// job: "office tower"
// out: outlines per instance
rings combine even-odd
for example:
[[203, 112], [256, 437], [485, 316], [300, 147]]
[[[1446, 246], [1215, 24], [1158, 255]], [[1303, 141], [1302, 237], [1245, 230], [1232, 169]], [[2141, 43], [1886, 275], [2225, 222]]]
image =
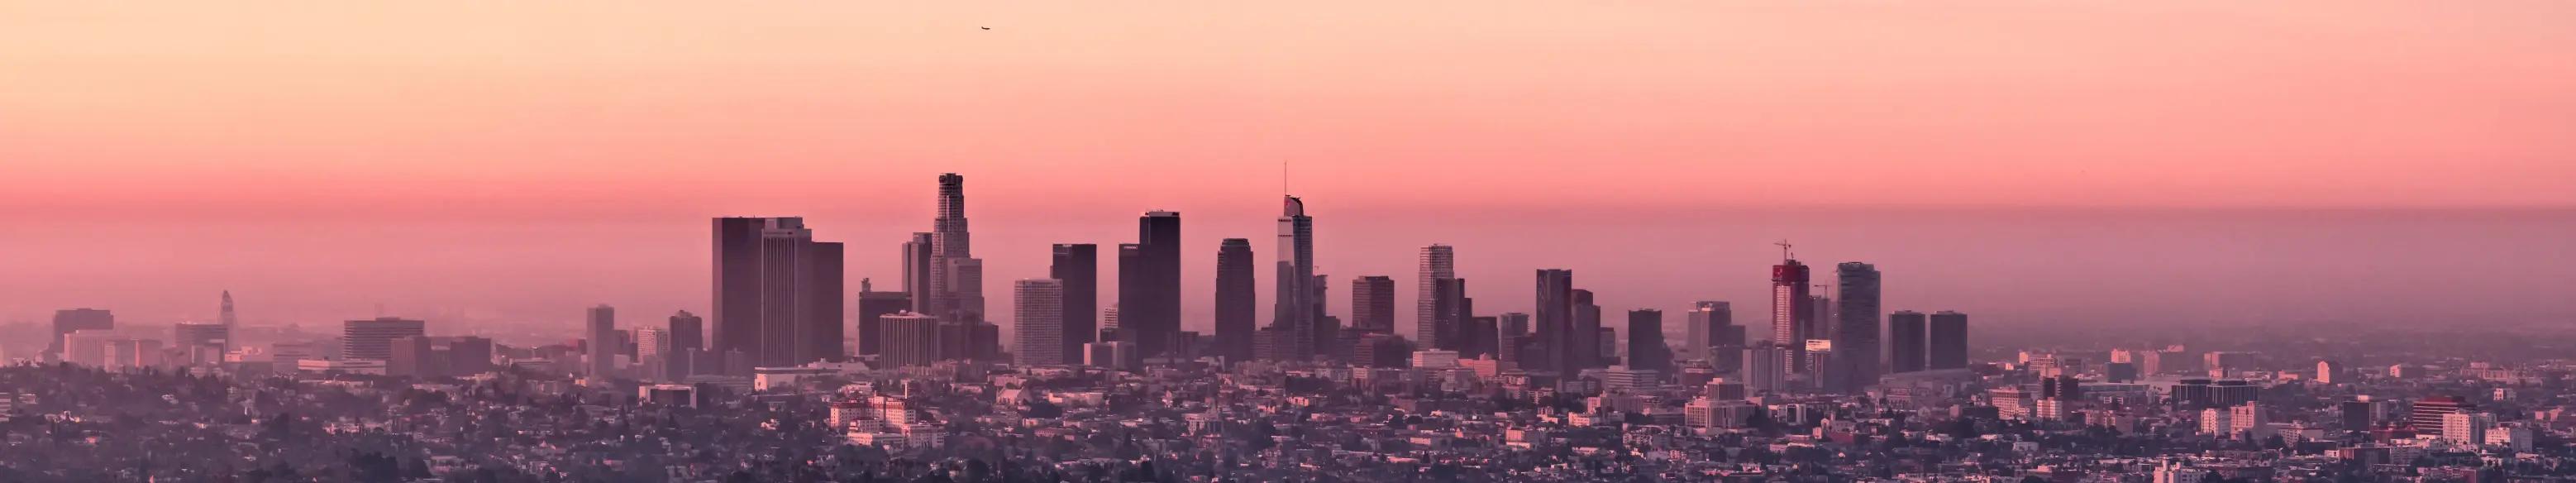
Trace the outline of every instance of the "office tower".
[[981, 323], [986, 321], [986, 309], [982, 278], [983, 271], [982, 260], [975, 258], [949, 258], [942, 261], [948, 266], [945, 275], [949, 290], [946, 301], [942, 302], [948, 309], [948, 314], [943, 318], [963, 323]]
[[866, 355], [881, 354], [882, 348], [880, 325], [883, 316], [908, 310], [912, 305], [911, 294], [906, 292], [886, 292], [874, 291], [871, 281], [863, 278], [858, 296], [857, 307], [858, 312], [856, 326], [857, 354]]
[[[238, 326], [238, 319], [234, 305], [234, 301], [228, 290], [221, 291], [220, 298], [218, 324], [230, 328]], [[227, 340], [223, 351], [230, 351], [229, 340]], [[220, 352], [218, 357], [220, 361]]]
[[1595, 303], [1592, 291], [1581, 289], [1571, 290], [1571, 295], [1574, 306], [1572, 331], [1574, 339], [1569, 345], [1575, 351], [1568, 353], [1575, 369], [1607, 367], [1605, 356], [1614, 351], [1601, 349], [1605, 342], [1615, 345], [1614, 339], [1602, 335], [1601, 307]]
[[911, 239], [902, 245], [903, 283], [903, 290], [910, 295], [910, 310], [916, 312], [928, 312], [932, 296], [931, 283], [935, 254], [935, 234], [924, 232], [911, 233]]
[[1428, 295], [1433, 299], [1435, 311], [1432, 318], [1419, 321], [1417, 327], [1417, 335], [1424, 349], [1444, 349], [1455, 350], [1463, 345], [1459, 325], [1460, 321], [1471, 309], [1466, 307], [1464, 280], [1452, 277], [1442, 279], [1433, 284]]
[[1215, 315], [1216, 353], [1229, 362], [1249, 360], [1254, 356], [1257, 305], [1255, 300], [1256, 284], [1253, 254], [1248, 239], [1230, 238], [1221, 241], [1216, 261]]
[[1741, 351], [1742, 355], [1739, 371], [1747, 390], [1755, 392], [1778, 392], [1783, 391], [1787, 375], [1784, 365], [1789, 361], [1786, 349], [1777, 344], [1764, 343], [1750, 346]]
[[1631, 369], [1651, 370], [1667, 373], [1672, 371], [1670, 354], [1666, 345], [1662, 324], [1662, 314], [1660, 310], [1647, 309], [1629, 311], [1627, 327], [1627, 356], [1624, 364]]
[[708, 351], [717, 354], [740, 351], [749, 365], [765, 367], [792, 366], [819, 360], [836, 360], [842, 357], [842, 244], [813, 241], [813, 234], [799, 218], [714, 218], [714, 326]]
[[1711, 360], [1711, 348], [1726, 343], [1722, 339], [1732, 324], [1731, 303], [1722, 301], [1700, 301], [1695, 303], [1691, 311], [1686, 314], [1685, 345], [1680, 355], [1687, 358]]
[[2438, 435], [2443, 440], [2454, 444], [2474, 447], [2488, 443], [2487, 430], [2495, 425], [2494, 415], [2485, 413], [2454, 412], [2442, 415], [2442, 423]]
[[1283, 200], [1283, 212], [1277, 221], [1278, 249], [1276, 253], [1274, 315], [1271, 327], [1306, 335], [1291, 342], [1294, 346], [1286, 352], [1290, 357], [1301, 360], [1316, 353], [1316, 342], [1313, 338], [1319, 314], [1310, 312], [1317, 306], [1318, 287], [1314, 284], [1315, 268], [1312, 218], [1305, 214], [1302, 201], [1294, 196], [1285, 196]]
[[1447, 245], [1433, 244], [1420, 249], [1418, 257], [1416, 328], [1415, 341], [1425, 347], [1436, 348], [1449, 346], [1446, 333], [1441, 332], [1445, 322], [1457, 320], [1460, 313], [1454, 305], [1455, 299], [1442, 297], [1439, 291], [1444, 281], [1455, 278], [1453, 248]]
[[663, 372], [665, 379], [680, 380], [694, 374], [700, 359], [705, 358], [705, 332], [703, 319], [685, 310], [676, 312], [666, 320], [666, 332], [669, 338], [665, 344], [667, 351]]
[[1058, 280], [1063, 287], [1060, 313], [1063, 320], [1063, 345], [1068, 357], [1079, 353], [1082, 344], [1093, 342], [1098, 328], [1098, 259], [1095, 244], [1053, 244], [1049, 278]]
[[389, 360], [391, 356], [391, 343], [394, 338], [425, 335], [425, 322], [388, 317], [380, 317], [372, 320], [352, 320], [344, 322], [342, 341], [342, 358], [352, 360]]
[[52, 319], [53, 337], [49, 342], [47, 353], [60, 357], [63, 353], [65, 336], [76, 331], [87, 330], [112, 330], [114, 326], [114, 318], [110, 310], [83, 308], [58, 310]]
[[1461, 357], [1473, 359], [1498, 354], [1498, 341], [1502, 338], [1498, 334], [1499, 318], [1494, 316], [1479, 316], [1469, 318], [1468, 323], [1461, 330], [1462, 345]]
[[881, 342], [880, 366], [888, 368], [928, 365], [941, 359], [939, 334], [940, 322], [936, 317], [910, 312], [900, 312], [880, 317]]
[[1178, 333], [1180, 304], [1180, 263], [1181, 217], [1176, 212], [1156, 211], [1147, 213], [1139, 218], [1139, 243], [1120, 245], [1119, 315], [1122, 332], [1144, 354], [1160, 354]]
[[1968, 345], [1969, 337], [1967, 315], [1952, 311], [1942, 311], [1930, 315], [1926, 349], [1926, 368], [1931, 370], [1950, 369], [1963, 369], [1968, 367]]
[[1772, 327], [1771, 342], [1783, 348], [1785, 370], [1791, 373], [1802, 373], [1806, 371], [1804, 351], [1805, 341], [1817, 335], [1811, 333], [1814, 317], [1809, 286], [1808, 268], [1794, 259], [1785, 259], [1772, 269]]
[[616, 337], [614, 318], [614, 308], [604, 304], [588, 309], [585, 328], [585, 340], [587, 344], [586, 369], [585, 373], [595, 377], [606, 377], [614, 375], [614, 362], [617, 349], [624, 343]]
[[1532, 316], [1526, 313], [1509, 312], [1497, 315], [1494, 337], [1494, 353], [1497, 360], [1514, 363], [1526, 369], [1531, 365], [1524, 361], [1525, 354], [1521, 351], [1521, 340], [1530, 334]]
[[1585, 337], [1578, 337], [1575, 332], [1576, 303], [1572, 286], [1572, 271], [1563, 269], [1542, 269], [1537, 271], [1534, 319], [1536, 331], [1533, 336], [1542, 346], [1541, 361], [1523, 361], [1522, 367], [1529, 369], [1554, 372], [1564, 376], [1572, 376], [1583, 366], [1578, 364], [1574, 349]]
[[1889, 366], [1892, 373], [1900, 373], [1922, 371], [1928, 367], [1926, 353], [1928, 336], [1926, 318], [1924, 314], [1912, 311], [1899, 311], [1889, 315]]
[[1064, 309], [1067, 289], [1062, 281], [1051, 279], [1026, 279], [1015, 282], [1015, 356], [1021, 365], [1062, 365], [1068, 363], [1071, 351], [1064, 342], [1068, 337]]
[[1850, 386], [1837, 389], [1846, 393], [1856, 393], [1878, 381], [1881, 364], [1881, 273], [1869, 263], [1846, 262], [1837, 265], [1838, 291], [1841, 295], [1835, 306], [1835, 322], [1832, 338]]
[[669, 346], [671, 335], [667, 328], [641, 327], [633, 331], [635, 349], [635, 368], [645, 379], [658, 380], [667, 378], [666, 365], [672, 354]]
[[[932, 233], [931, 278], [930, 282], [931, 300], [927, 314], [951, 320], [980, 320], [981, 313], [968, 314], [959, 297], [967, 291], [965, 283], [956, 272], [964, 260], [972, 259], [970, 238], [963, 189], [963, 177], [954, 173], [944, 173], [938, 177], [937, 210]], [[980, 294], [980, 289], [974, 289], [973, 293]]]
[[2416, 434], [2440, 438], [2448, 436], [2444, 419], [2450, 415], [2472, 412], [2475, 406], [2456, 396], [2429, 396], [2415, 401], [2410, 406], [2407, 421]]
[[1385, 276], [1364, 276], [1353, 280], [1352, 287], [1352, 316], [1350, 328], [1355, 331], [1377, 333], [1394, 333], [1394, 308], [1393, 278]]

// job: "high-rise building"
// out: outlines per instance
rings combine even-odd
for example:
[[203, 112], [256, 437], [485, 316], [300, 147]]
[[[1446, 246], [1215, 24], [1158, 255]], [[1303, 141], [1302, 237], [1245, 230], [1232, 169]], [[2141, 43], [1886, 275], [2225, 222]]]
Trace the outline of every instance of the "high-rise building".
[[1926, 350], [1926, 367], [1931, 370], [1950, 369], [1963, 369], [1968, 367], [1969, 332], [1967, 314], [1951, 311], [1941, 311], [1930, 316]]
[[2486, 413], [2454, 412], [2441, 415], [2441, 428], [2437, 433], [2442, 440], [2456, 444], [2474, 447], [2487, 443], [2487, 430], [2495, 426], [2494, 415]]
[[172, 348], [180, 352], [181, 359], [172, 362], [189, 365], [214, 365], [223, 362], [225, 352], [230, 343], [232, 326], [215, 323], [183, 323], [173, 325]]
[[1049, 277], [1059, 281], [1063, 287], [1060, 313], [1063, 320], [1063, 340], [1065, 353], [1071, 358], [1081, 350], [1081, 344], [1094, 342], [1098, 326], [1098, 262], [1096, 244], [1053, 244]]
[[1806, 341], [1817, 335], [1812, 333], [1814, 314], [1810, 295], [1808, 268], [1794, 259], [1784, 259], [1782, 263], [1774, 266], [1772, 272], [1772, 298], [1773, 308], [1770, 321], [1772, 325], [1771, 343], [1783, 348], [1784, 357], [1783, 368], [1790, 373], [1806, 373], [1804, 349]]
[[1257, 311], [1254, 254], [1247, 238], [1229, 238], [1221, 241], [1216, 261], [1215, 314], [1216, 353], [1229, 362], [1248, 360], [1254, 356], [1256, 318]]
[[52, 337], [49, 341], [47, 353], [59, 358], [63, 353], [65, 336], [74, 332], [84, 330], [94, 330], [105, 331], [114, 329], [114, 316], [110, 310], [84, 308], [58, 310], [52, 320]]
[[1577, 373], [1584, 365], [1578, 364], [1575, 348], [1590, 337], [1579, 337], [1576, 333], [1575, 313], [1577, 309], [1572, 281], [1572, 271], [1563, 269], [1542, 269], [1537, 271], [1534, 319], [1535, 329], [1534, 337], [1542, 346], [1542, 360], [1522, 362], [1522, 368], [1549, 371], [1568, 376]]
[[614, 309], [610, 306], [603, 304], [588, 308], [585, 327], [585, 339], [587, 346], [585, 373], [595, 377], [608, 377], [614, 375], [616, 367], [614, 363], [618, 350], [625, 344], [618, 338], [614, 320]]
[[665, 366], [663, 374], [666, 379], [677, 380], [693, 375], [700, 358], [705, 358], [705, 332], [703, 319], [685, 310], [681, 310], [668, 318], [666, 327], [670, 338], [666, 344], [668, 355], [664, 361]]
[[1733, 328], [1731, 303], [1723, 301], [1698, 301], [1687, 315], [1685, 332], [1686, 340], [1681, 356], [1694, 359], [1713, 360], [1711, 348], [1723, 345], [1742, 345], [1742, 340], [1728, 341], [1724, 338], [1731, 333], [1741, 334]]
[[352, 320], [344, 322], [342, 341], [342, 358], [349, 360], [372, 360], [385, 361], [391, 359], [393, 338], [425, 335], [425, 321], [380, 317], [372, 320]]
[[1840, 294], [1835, 311], [1835, 322], [1832, 337], [1837, 354], [1837, 363], [1842, 365], [1847, 386], [1834, 388], [1845, 393], [1858, 393], [1879, 379], [1881, 364], [1881, 273], [1868, 263], [1846, 262], [1837, 265], [1838, 290]]
[[856, 353], [863, 355], [873, 355], [881, 353], [882, 347], [880, 325], [882, 316], [908, 310], [912, 305], [911, 294], [906, 292], [886, 292], [874, 291], [871, 282], [867, 279], [862, 279], [857, 305], [858, 315], [855, 329], [857, 342]]
[[1627, 356], [1624, 364], [1631, 369], [1650, 370], [1666, 373], [1672, 373], [1671, 357], [1665, 339], [1662, 324], [1662, 311], [1653, 309], [1639, 309], [1629, 311], [1627, 329]]
[[1352, 318], [1349, 328], [1355, 331], [1373, 333], [1394, 333], [1394, 308], [1393, 278], [1386, 276], [1363, 276], [1352, 281]]
[[1454, 299], [1441, 296], [1439, 288], [1445, 280], [1455, 278], [1454, 249], [1448, 245], [1434, 244], [1422, 248], [1418, 255], [1417, 301], [1415, 338], [1417, 343], [1429, 348], [1444, 348], [1449, 346], [1446, 339], [1451, 337], [1441, 331], [1447, 322], [1457, 320], [1459, 314]]
[[1470, 316], [1472, 310], [1468, 305], [1469, 298], [1465, 296], [1465, 279], [1453, 278], [1443, 279], [1434, 284], [1430, 295], [1434, 298], [1437, 312], [1434, 319], [1428, 320], [1429, 326], [1417, 326], [1418, 336], [1425, 338], [1423, 342], [1425, 348], [1431, 348], [1455, 350], [1463, 346], [1460, 325], [1462, 319]]
[[1508, 312], [1497, 315], [1494, 336], [1494, 355], [1498, 361], [1511, 362], [1528, 369], [1530, 364], [1524, 361], [1520, 345], [1521, 339], [1530, 335], [1532, 316], [1526, 313]]
[[1157, 355], [1167, 350], [1179, 333], [1180, 295], [1180, 251], [1182, 219], [1177, 212], [1156, 211], [1144, 214], [1139, 220], [1139, 243], [1120, 245], [1120, 269], [1119, 318], [1122, 331], [1142, 354]]
[[980, 307], [968, 307], [969, 301], [964, 299], [967, 295], [981, 296], [980, 287], [972, 287], [957, 271], [968, 268], [980, 270], [980, 263], [973, 261], [962, 177], [954, 173], [944, 173], [938, 177], [937, 208], [932, 234], [931, 301], [929, 314], [953, 321], [982, 321]]
[[2430, 396], [2413, 401], [2409, 409], [2408, 425], [2418, 434], [2440, 438], [2447, 437], [2445, 419], [2448, 415], [2465, 413], [2473, 411], [2475, 406], [2462, 398], [2454, 396]]
[[928, 365], [941, 359], [939, 330], [941, 323], [936, 317], [910, 312], [901, 312], [880, 317], [880, 330], [884, 333], [879, 339], [884, 342], [879, 357], [879, 365], [886, 368]]
[[1498, 343], [1503, 337], [1498, 335], [1499, 329], [1499, 318], [1495, 316], [1476, 316], [1468, 318], [1468, 322], [1461, 330], [1461, 356], [1469, 359], [1497, 355], [1499, 350]]
[[792, 366], [820, 360], [841, 359], [843, 308], [841, 243], [814, 242], [812, 233], [798, 217], [774, 218], [714, 218], [714, 321], [709, 352], [721, 354], [739, 350], [750, 365], [766, 367]]
[[1572, 333], [1575, 339], [1568, 345], [1574, 350], [1567, 355], [1573, 362], [1573, 369], [1608, 367], [1607, 355], [1616, 349], [1602, 349], [1606, 342], [1615, 348], [1615, 339], [1603, 335], [1605, 328], [1601, 318], [1602, 309], [1595, 301], [1593, 292], [1583, 289], [1571, 290], [1571, 297], [1574, 304]]
[[1015, 282], [1015, 355], [1019, 363], [1025, 365], [1063, 365], [1069, 363], [1072, 350], [1063, 344], [1069, 336], [1064, 311], [1065, 286], [1059, 279], [1025, 279]]
[[[238, 319], [235, 309], [234, 301], [228, 290], [221, 291], [219, 309], [218, 324], [228, 328], [227, 333], [231, 333], [229, 329], [238, 325]], [[230, 351], [230, 342], [227, 338], [223, 351]]]
[[1910, 311], [1899, 311], [1889, 315], [1889, 366], [1892, 373], [1900, 373], [1920, 371], [1927, 369], [1926, 350], [1928, 346], [1927, 320], [1924, 313]]
[[927, 232], [912, 233], [910, 240], [902, 244], [903, 290], [910, 295], [910, 311], [919, 312], [928, 312], [932, 297], [931, 283], [935, 254], [935, 235]]
[[1755, 392], [1779, 392], [1785, 388], [1787, 376], [1785, 365], [1788, 361], [1787, 350], [1776, 344], [1765, 343], [1747, 347], [1743, 350], [1739, 371], [1746, 389]]
[[1320, 313], [1311, 312], [1317, 306], [1318, 288], [1315, 282], [1315, 266], [1312, 217], [1305, 215], [1303, 201], [1293, 196], [1285, 196], [1283, 200], [1283, 213], [1278, 219], [1278, 249], [1275, 269], [1276, 278], [1272, 327], [1301, 335], [1291, 341], [1284, 354], [1300, 361], [1317, 353], [1318, 342], [1314, 337]]

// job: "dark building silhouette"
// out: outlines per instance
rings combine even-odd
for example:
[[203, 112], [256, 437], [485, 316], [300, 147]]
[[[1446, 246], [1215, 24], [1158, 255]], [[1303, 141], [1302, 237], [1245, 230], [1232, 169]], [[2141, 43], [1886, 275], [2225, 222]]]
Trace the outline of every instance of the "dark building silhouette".
[[1532, 319], [1531, 314], [1515, 312], [1506, 312], [1495, 317], [1496, 321], [1492, 344], [1494, 357], [1499, 361], [1513, 363], [1526, 370], [1536, 370], [1529, 363], [1525, 362], [1522, 347], [1524, 340], [1530, 334]]
[[667, 378], [674, 380], [683, 379], [692, 374], [701, 363], [696, 359], [705, 358], [705, 332], [703, 318], [684, 310], [676, 313], [667, 320], [669, 355], [665, 361]]
[[858, 341], [858, 355], [874, 355], [882, 353], [882, 342], [881, 321], [883, 316], [908, 310], [912, 305], [911, 294], [906, 292], [886, 292], [874, 291], [869, 280], [863, 278], [857, 302], [857, 320], [855, 329]]
[[1881, 273], [1870, 264], [1857, 262], [1846, 262], [1837, 265], [1838, 290], [1841, 296], [1836, 301], [1835, 322], [1831, 339], [1839, 369], [1847, 386], [1835, 389], [1845, 393], [1857, 393], [1878, 380], [1880, 375], [1881, 285]]
[[1312, 217], [1306, 215], [1303, 201], [1293, 196], [1283, 196], [1282, 214], [1277, 220], [1278, 248], [1276, 252], [1274, 314], [1271, 327], [1304, 335], [1288, 342], [1285, 350], [1277, 353], [1295, 360], [1303, 360], [1319, 353], [1318, 349], [1331, 340], [1319, 337], [1318, 320], [1323, 313], [1317, 310], [1322, 293], [1315, 269]]
[[64, 336], [73, 332], [83, 330], [112, 330], [114, 326], [114, 318], [111, 311], [101, 309], [78, 308], [58, 310], [52, 320], [52, 337], [48, 342], [47, 353], [59, 357], [63, 353]]
[[1473, 313], [1469, 306], [1464, 279], [1449, 277], [1436, 280], [1431, 286], [1430, 297], [1433, 303], [1432, 318], [1421, 321], [1422, 326], [1417, 327], [1419, 336], [1424, 338], [1421, 345], [1427, 349], [1460, 350], [1465, 339], [1461, 327], [1462, 321]]
[[1912, 311], [1899, 311], [1889, 315], [1889, 368], [1892, 373], [1917, 372], [1928, 368], [1927, 352], [1928, 344], [1927, 320], [1925, 314]]
[[1468, 323], [1461, 330], [1462, 341], [1460, 355], [1461, 359], [1471, 359], [1498, 354], [1498, 316], [1479, 316], [1470, 318]]
[[899, 312], [880, 317], [880, 326], [882, 345], [878, 366], [886, 368], [928, 365], [940, 359], [939, 335], [940, 323], [935, 317], [909, 312]]
[[1772, 272], [1772, 327], [1771, 342], [1784, 348], [1783, 368], [1790, 373], [1803, 373], [1807, 371], [1805, 352], [1806, 341], [1819, 335], [1811, 332], [1814, 325], [1814, 305], [1811, 301], [1808, 268], [1794, 259], [1784, 259], [1782, 263], [1774, 266]]
[[1615, 346], [1615, 339], [1603, 336], [1605, 328], [1601, 318], [1601, 307], [1596, 304], [1593, 292], [1581, 288], [1571, 291], [1574, 308], [1573, 334], [1575, 339], [1570, 345], [1572, 352], [1568, 354], [1576, 369], [1605, 367], [1610, 364], [1609, 357], [1614, 351], [1602, 349], [1605, 344]]
[[1352, 297], [1352, 316], [1349, 329], [1356, 332], [1379, 333], [1394, 333], [1395, 299], [1393, 291], [1395, 282], [1388, 276], [1363, 276], [1353, 280], [1351, 289]]
[[909, 296], [910, 310], [919, 313], [927, 313], [932, 296], [931, 285], [932, 269], [935, 257], [935, 235], [927, 232], [917, 232], [912, 234], [910, 240], [902, 245], [903, 289]]
[[1181, 216], [1175, 212], [1157, 211], [1147, 213], [1139, 219], [1139, 243], [1119, 245], [1120, 266], [1119, 321], [1123, 333], [1133, 341], [1141, 354], [1148, 356], [1159, 355], [1168, 350], [1179, 331], [1180, 295], [1180, 265]]
[[931, 278], [929, 282], [931, 315], [954, 321], [981, 322], [983, 316], [980, 261], [972, 256], [970, 235], [963, 189], [963, 177], [954, 173], [944, 173], [938, 177], [937, 210], [932, 233]]
[[1098, 325], [1098, 258], [1095, 244], [1055, 244], [1052, 248], [1052, 261], [1048, 277], [1062, 282], [1061, 316], [1065, 351], [1068, 360], [1077, 358], [1069, 355], [1082, 354], [1082, 344], [1094, 342]]
[[615, 363], [618, 348], [624, 345], [624, 338], [615, 326], [615, 312], [612, 306], [601, 304], [588, 309], [585, 329], [586, 353], [586, 364], [584, 373], [594, 377], [606, 378], [613, 377], [618, 368]]
[[[714, 326], [708, 351], [718, 353], [741, 351], [748, 365], [761, 367], [788, 366], [841, 358], [842, 288], [842, 244], [816, 242], [799, 217], [714, 219]], [[727, 363], [726, 370], [744, 369]]]
[[1671, 372], [1671, 355], [1664, 336], [1662, 311], [1651, 309], [1631, 310], [1628, 315], [1627, 332], [1628, 356], [1625, 364], [1632, 369], [1648, 369], [1667, 374]]
[[342, 358], [352, 360], [368, 360], [389, 361], [392, 356], [392, 341], [401, 337], [425, 335], [425, 322], [391, 317], [381, 317], [374, 319], [344, 321], [342, 340]]
[[1247, 238], [1229, 238], [1221, 241], [1217, 255], [1215, 284], [1215, 353], [1230, 362], [1248, 360], [1254, 358], [1257, 305], [1254, 254]]
[[1926, 367], [1931, 370], [1950, 369], [1962, 369], [1968, 367], [1969, 328], [1966, 314], [1952, 311], [1941, 311], [1930, 316], [1926, 350]]
[[1418, 268], [1415, 342], [1425, 347], [1442, 347], [1451, 343], [1446, 340], [1455, 336], [1442, 333], [1443, 322], [1456, 320], [1458, 313], [1453, 300], [1440, 297], [1439, 288], [1446, 280], [1455, 278], [1454, 267], [1454, 249], [1448, 245], [1434, 244], [1421, 248], [1418, 257]]
[[1536, 272], [1536, 286], [1533, 339], [1542, 346], [1539, 354], [1521, 354], [1521, 366], [1528, 370], [1553, 371], [1564, 376], [1574, 375], [1582, 366], [1573, 355], [1575, 347], [1591, 337], [1577, 335], [1575, 291], [1572, 287], [1572, 271], [1563, 269], [1541, 269]]

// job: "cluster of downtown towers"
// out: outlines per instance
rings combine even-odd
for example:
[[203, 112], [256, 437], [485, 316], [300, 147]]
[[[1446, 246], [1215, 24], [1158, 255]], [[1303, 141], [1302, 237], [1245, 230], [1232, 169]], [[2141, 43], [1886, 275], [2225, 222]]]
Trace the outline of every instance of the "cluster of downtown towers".
[[[856, 356], [872, 356], [880, 367], [922, 365], [945, 360], [1010, 360], [1026, 365], [1100, 364], [1100, 360], [1187, 359], [1323, 361], [1382, 367], [1400, 365], [1417, 350], [1446, 351], [1466, 360], [1491, 358], [1532, 373], [1577, 374], [1582, 370], [1620, 365], [1633, 370], [1670, 371], [1674, 362], [1657, 309], [1630, 311], [1623, 359], [1589, 291], [1575, 288], [1571, 270], [1537, 270], [1535, 307], [1531, 312], [1478, 317], [1449, 245], [1430, 245], [1420, 249], [1415, 333], [1410, 340], [1395, 334], [1393, 279], [1368, 275], [1353, 280], [1351, 322], [1326, 314], [1326, 276], [1315, 273], [1314, 225], [1300, 198], [1285, 196], [1278, 224], [1272, 323], [1256, 329], [1254, 252], [1248, 239], [1227, 238], [1217, 246], [1214, 335], [1180, 331], [1182, 279], [1181, 216], [1159, 210], [1140, 217], [1138, 241], [1116, 246], [1118, 298], [1111, 308], [1097, 308], [1100, 257], [1094, 244], [1055, 244], [1049, 278], [1014, 281], [1014, 346], [1006, 355], [985, 311], [983, 265], [971, 249], [962, 175], [944, 174], [938, 179], [938, 211], [930, 232], [914, 233], [901, 249], [903, 280], [899, 291], [877, 291], [863, 280], [857, 301]], [[1744, 373], [1750, 387], [1776, 389], [1793, 377], [1816, 389], [1858, 388], [1885, 372], [1966, 367], [1966, 316], [1954, 312], [1886, 314], [1891, 344], [1881, 348], [1880, 273], [1866, 262], [1837, 265], [1839, 300], [1810, 293], [1808, 267], [1787, 257], [1773, 269], [1773, 332], [1768, 343], [1750, 344], [1726, 302], [1698, 302], [1690, 313], [1681, 356], [1712, 361], [1715, 371]], [[843, 244], [817, 241], [800, 218], [715, 218], [713, 324], [707, 348], [673, 347], [675, 353], [722, 357], [711, 361], [672, 361], [689, 372], [747, 373], [748, 369], [850, 359], [843, 343]]]

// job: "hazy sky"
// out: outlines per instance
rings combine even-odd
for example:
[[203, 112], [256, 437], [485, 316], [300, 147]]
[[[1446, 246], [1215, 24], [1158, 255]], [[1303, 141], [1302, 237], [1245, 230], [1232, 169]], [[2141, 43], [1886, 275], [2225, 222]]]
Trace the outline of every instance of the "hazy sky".
[[1266, 261], [1284, 160], [1291, 189], [1310, 200], [1340, 313], [1352, 275], [1394, 274], [1409, 305], [1414, 246], [1453, 243], [1480, 309], [1526, 310], [1532, 268], [1569, 267], [1613, 309], [1722, 298], [1758, 314], [1769, 239], [1798, 238], [1811, 263], [1870, 259], [1888, 272], [1890, 308], [1972, 308], [2001, 321], [2308, 318], [2569, 317], [2576, 176], [2576, 3], [2560, 1], [2403, 2], [1490, 2], [609, 2], [126, 4], [82, 2], [0, 2], [0, 320], [36, 320], [60, 306], [107, 306], [142, 324], [211, 315], [215, 290], [235, 289], [250, 317], [319, 322], [367, 315], [379, 301], [398, 311], [570, 325], [588, 303], [616, 302], [632, 317], [706, 305], [706, 216], [806, 214], [824, 238], [854, 243], [851, 276], [896, 283], [895, 244], [928, 227], [935, 174], [963, 172], [997, 313], [1007, 313], [1006, 280], [1043, 274], [1046, 242], [1129, 242], [1135, 214], [1155, 208], [1185, 212], [1190, 314], [1203, 314], [1216, 238], [1248, 237]]

